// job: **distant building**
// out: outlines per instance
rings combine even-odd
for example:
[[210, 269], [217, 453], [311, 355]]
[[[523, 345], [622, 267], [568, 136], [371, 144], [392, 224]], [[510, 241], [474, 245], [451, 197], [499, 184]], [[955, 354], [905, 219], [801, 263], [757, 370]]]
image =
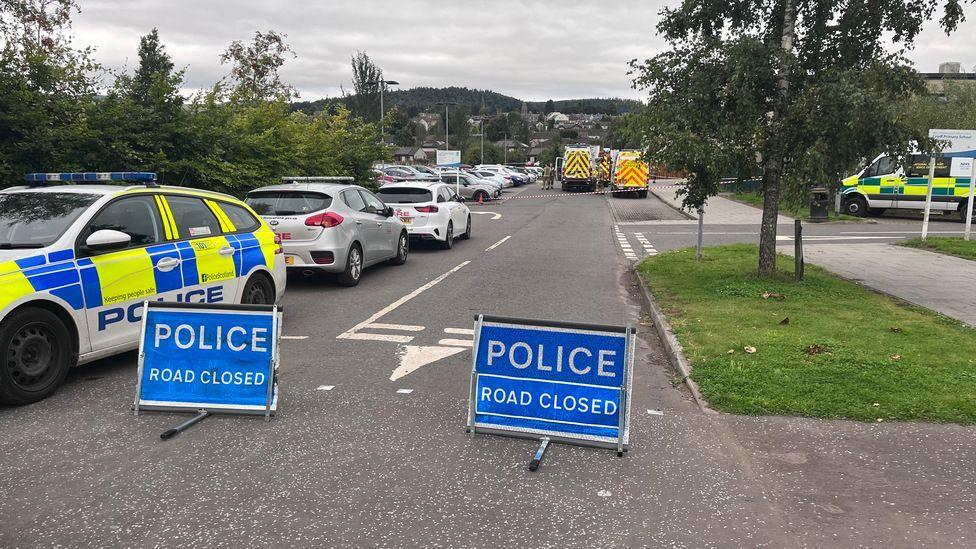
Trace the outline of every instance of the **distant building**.
[[953, 82], [963, 85], [976, 86], [976, 73], [961, 72], [961, 64], [957, 62], [945, 62], [940, 65], [940, 70], [936, 73], [920, 73], [930, 94], [942, 97], [945, 93], [945, 86], [946, 82]]
[[411, 164], [419, 162], [423, 163], [427, 161], [426, 155], [421, 147], [401, 147], [394, 151], [392, 155], [394, 162], [402, 164]]
[[539, 159], [544, 149], [545, 148], [540, 146], [536, 146], [529, 149], [527, 156], [527, 161], [530, 163], [535, 163], [539, 162]]
[[505, 140], [501, 140], [494, 143], [496, 146], [506, 148], [510, 150], [515, 149], [528, 149], [529, 146], [516, 140], [507, 139]]
[[569, 122], [569, 117], [566, 115], [559, 112], [552, 112], [547, 115], [546, 120], [551, 121], [558, 125], [560, 123], [565, 123]]

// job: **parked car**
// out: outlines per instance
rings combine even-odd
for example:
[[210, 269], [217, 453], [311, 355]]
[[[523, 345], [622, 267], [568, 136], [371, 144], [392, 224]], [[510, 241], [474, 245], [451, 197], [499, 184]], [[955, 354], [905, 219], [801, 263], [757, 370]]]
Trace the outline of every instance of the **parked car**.
[[501, 185], [503, 189], [512, 187], [514, 185], [510, 176], [503, 175], [498, 173], [480, 169], [473, 168], [467, 171], [467, 172], [481, 179], [490, 180], [495, 182]]
[[394, 209], [396, 215], [406, 227], [411, 238], [438, 241], [443, 248], [448, 249], [453, 247], [455, 237], [465, 240], [470, 238], [472, 230], [470, 210], [454, 192], [454, 186], [441, 183], [429, 183], [414, 182], [410, 183], [396, 183], [385, 186], [376, 193], [387, 205]]
[[415, 180], [432, 181], [439, 181], [439, 175], [428, 168], [424, 166], [392, 165], [387, 167], [387, 169], [408, 174], [406, 180], [417, 181]]
[[449, 186], [453, 189], [456, 188], [464, 199], [479, 202], [486, 202], [493, 198], [498, 198], [501, 193], [500, 189], [493, 183], [488, 181], [480, 180], [466, 173], [459, 174], [442, 174], [441, 181]]
[[510, 166], [506, 166], [506, 168], [518, 174], [522, 175], [526, 177], [530, 183], [537, 181], [537, 176], [530, 170], [524, 167]]
[[239, 200], [224, 194], [197, 189], [156, 185], [156, 174], [149, 172], [28, 173], [26, 186], [9, 187], [0, 191], [0, 357], [0, 404], [22, 405], [48, 398], [64, 382], [70, 367], [138, 348], [143, 304], [146, 300], [201, 303], [272, 304], [281, 300], [286, 286], [285, 266], [281, 258], [281, 246], [271, 228]]
[[480, 171], [487, 171], [501, 175], [510, 179], [514, 187], [515, 186], [520, 186], [529, 183], [528, 177], [523, 174], [520, 174], [512, 170], [505, 166], [499, 165], [480, 165], [476, 167]]
[[[386, 261], [399, 266], [406, 262], [409, 249], [408, 233], [403, 223], [381, 199], [366, 189], [352, 183], [351, 178], [309, 178], [284, 178], [285, 183], [261, 188], [248, 192], [246, 203], [261, 216], [281, 238], [286, 266], [289, 270], [337, 273], [339, 283], [345, 286], [358, 285], [364, 268]], [[397, 185], [392, 183], [383, 188]]]

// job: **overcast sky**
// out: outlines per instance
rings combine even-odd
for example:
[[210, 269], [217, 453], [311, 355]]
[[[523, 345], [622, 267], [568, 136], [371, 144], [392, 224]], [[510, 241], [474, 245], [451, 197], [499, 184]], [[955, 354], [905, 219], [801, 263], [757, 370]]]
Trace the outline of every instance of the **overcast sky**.
[[[74, 18], [76, 44], [95, 46], [97, 60], [113, 68], [136, 66], [138, 38], [155, 26], [177, 66], [187, 66], [187, 88], [208, 87], [227, 72], [217, 57], [233, 39], [249, 40], [255, 30], [274, 30], [285, 33], [298, 58], [288, 62], [283, 70], [284, 79], [298, 89], [305, 100], [338, 94], [340, 84], [350, 89], [350, 56], [358, 50], [366, 51], [384, 71], [387, 78], [399, 81], [402, 88], [452, 85], [496, 91], [527, 100], [565, 99], [587, 97], [641, 97], [630, 86], [627, 63], [634, 58], [647, 58], [666, 46], [654, 31], [662, 5], [674, 5], [680, 0], [650, 0], [620, 3], [567, 0], [439, 0], [353, 0], [297, 1], [269, 0], [80, 0], [82, 12]], [[923, 32], [911, 57], [921, 72], [936, 72], [941, 61], [961, 61], [966, 71], [976, 66], [976, 11], [972, 4], [963, 4], [971, 18], [949, 39], [931, 23]]]

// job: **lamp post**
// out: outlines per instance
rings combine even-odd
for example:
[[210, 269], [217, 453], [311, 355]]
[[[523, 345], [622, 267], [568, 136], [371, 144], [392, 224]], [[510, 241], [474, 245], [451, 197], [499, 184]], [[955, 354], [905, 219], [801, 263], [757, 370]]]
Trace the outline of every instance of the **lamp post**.
[[444, 102], [437, 102], [436, 105], [441, 105], [445, 106], [445, 150], [449, 150], [449, 106], [457, 105], [457, 102], [453, 101], [446, 101]]
[[379, 86], [380, 94], [380, 112], [381, 134], [381, 142], [385, 144], [385, 124], [384, 100], [383, 96], [384, 88], [388, 85], [394, 86], [395, 85], [399, 85], [399, 82], [390, 80], [379, 80], [371, 82], [371, 83]]
[[480, 152], [481, 158], [480, 163], [484, 165], [484, 119], [483, 116], [480, 120]]

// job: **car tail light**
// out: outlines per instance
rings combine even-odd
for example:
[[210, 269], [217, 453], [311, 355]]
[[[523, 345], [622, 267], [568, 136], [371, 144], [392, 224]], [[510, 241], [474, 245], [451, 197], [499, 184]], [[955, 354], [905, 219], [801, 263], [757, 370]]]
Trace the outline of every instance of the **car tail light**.
[[325, 212], [323, 213], [306, 218], [304, 224], [307, 226], [319, 226], [327, 228], [338, 226], [344, 221], [344, 218], [338, 214], [331, 212]]
[[276, 233], [274, 235], [275, 252], [274, 250], [275, 255], [283, 253], [282, 238], [280, 234]]
[[415, 207], [415, 210], [421, 213], [437, 213], [439, 210], [436, 205], [431, 205], [427, 206], [421, 206]]

